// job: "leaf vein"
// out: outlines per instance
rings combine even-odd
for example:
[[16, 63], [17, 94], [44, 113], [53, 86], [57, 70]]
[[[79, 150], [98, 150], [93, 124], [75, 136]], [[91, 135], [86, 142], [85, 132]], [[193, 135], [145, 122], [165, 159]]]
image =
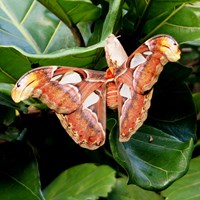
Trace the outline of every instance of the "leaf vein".
[[[1, 0], [0, 5], [2, 9], [5, 13], [10, 19], [14, 26], [17, 27], [17, 28], [24, 37], [26, 40], [32, 47], [35, 51], [36, 53], [40, 53], [40, 50], [38, 46], [35, 42], [30, 34], [26, 29], [25, 31], [25, 28], [21, 26], [19, 22], [15, 19], [17, 19], [10, 11], [9, 13], [9, 9], [5, 6], [7, 5], [3, 3], [3, 0], [2, 2]], [[34, 0], [35, 3], [36, 0]]]
[[60, 22], [58, 23], [56, 28], [55, 28], [54, 32], [49, 40], [48, 45], [47, 43], [46, 47], [43, 52], [45, 54], [48, 50], [51, 44], [51, 43], [55, 37], [57, 32], [59, 29], [62, 23], [62, 21], [58, 21]]
[[33, 194], [33, 196], [34, 196], [38, 199], [40, 200], [39, 196], [36, 194], [34, 193], [36, 192], [34, 192], [24, 184], [14, 177], [8, 174], [7, 173], [8, 176], [19, 184], [23, 187], [29, 191], [31, 191], [29, 192]]

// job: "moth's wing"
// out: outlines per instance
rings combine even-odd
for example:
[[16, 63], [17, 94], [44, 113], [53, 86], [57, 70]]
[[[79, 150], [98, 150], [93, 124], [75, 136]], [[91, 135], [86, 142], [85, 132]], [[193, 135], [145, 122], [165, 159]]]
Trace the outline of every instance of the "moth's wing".
[[[50, 108], [55, 111], [62, 124], [74, 141], [78, 143], [82, 146], [89, 149], [96, 149], [105, 142], [105, 122], [106, 118], [105, 105], [105, 73], [103, 72], [88, 70], [78, 68], [66, 67], [50, 66], [46, 67], [38, 68], [29, 72], [19, 79], [12, 91], [12, 97], [15, 102], [18, 102], [26, 99], [32, 97], [38, 98]], [[76, 136], [80, 134], [79, 138]]]
[[14, 87], [11, 94], [12, 97], [15, 102], [19, 102], [31, 97], [40, 99], [44, 103], [50, 108], [59, 113], [70, 113], [78, 108], [85, 100], [89, 94], [99, 87], [105, 82], [104, 77], [104, 72], [95, 71], [91, 70], [87, 70], [79, 68], [67, 67], [50, 66], [46, 67], [43, 67], [32, 70], [27, 73], [20, 78]]
[[57, 114], [58, 119], [59, 118], [62, 125], [70, 136], [71, 136], [74, 141], [82, 147], [92, 150], [97, 149], [98, 147], [103, 145], [105, 141], [106, 117], [106, 104], [105, 99], [106, 89], [105, 84], [100, 87], [91, 93], [79, 108], [73, 112], [69, 114]]
[[[143, 44], [131, 54], [127, 60], [118, 70], [118, 76], [116, 77], [116, 81], [119, 93], [118, 98], [118, 107], [120, 126], [120, 141], [128, 141], [130, 137], [134, 134], [147, 118], [147, 112], [150, 106], [153, 90], [153, 86], [157, 81], [160, 74], [163, 69], [163, 66], [169, 61], [176, 62], [180, 57], [180, 51], [177, 43], [171, 36], [165, 35], [159, 35], [150, 39]], [[122, 73], [119, 72], [122, 71]]]
[[[118, 78], [118, 89], [119, 93], [118, 98], [118, 114], [120, 130], [120, 135], [119, 139], [121, 142], [125, 142], [129, 140], [132, 135], [140, 128], [146, 119], [147, 117], [147, 113], [150, 106], [150, 104], [153, 92], [153, 88], [145, 94], [140, 94], [134, 91], [133, 84], [132, 85], [133, 79], [133, 77], [127, 72]], [[131, 71], [130, 69], [127, 71]]]
[[171, 62], [175, 62], [180, 59], [180, 55], [181, 51], [180, 52], [179, 46], [175, 39], [168, 35], [163, 34], [152, 37], [134, 51], [129, 57], [126, 63], [126, 67], [134, 70], [134, 74], [133, 75], [134, 77], [133, 82], [134, 88], [137, 93], [143, 94], [147, 91], [151, 90], [151, 89], [158, 80], [160, 74], [164, 68], [164, 65], [168, 63], [169, 61]]

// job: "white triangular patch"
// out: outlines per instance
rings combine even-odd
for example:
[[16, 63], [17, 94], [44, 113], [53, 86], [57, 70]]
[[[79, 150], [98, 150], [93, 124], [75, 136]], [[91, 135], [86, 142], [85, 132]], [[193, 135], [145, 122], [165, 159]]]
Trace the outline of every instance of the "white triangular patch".
[[64, 84], [77, 83], [81, 82], [82, 80], [81, 75], [80, 77], [79, 73], [73, 72], [68, 72], [70, 73], [65, 73], [61, 80], [59, 82], [60, 84]]
[[129, 86], [125, 84], [123, 84], [120, 90], [120, 95], [123, 97], [130, 99], [131, 97], [131, 92]]
[[134, 68], [141, 64], [145, 63], [146, 62], [146, 58], [140, 53], [136, 53], [138, 54], [135, 54], [130, 63], [130, 68]]
[[95, 92], [94, 92], [90, 94], [83, 103], [83, 107], [84, 107], [88, 108], [89, 106], [94, 105], [97, 101], [98, 103], [99, 97]]

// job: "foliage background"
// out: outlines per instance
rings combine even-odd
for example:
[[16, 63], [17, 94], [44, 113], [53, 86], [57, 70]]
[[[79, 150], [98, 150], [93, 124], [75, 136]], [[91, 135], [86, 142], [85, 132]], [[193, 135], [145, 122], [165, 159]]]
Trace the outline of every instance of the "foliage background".
[[[200, 109], [199, 86], [199, 50], [200, 32], [199, 21], [200, 3], [196, 1], [126, 0], [95, 1], [85, 0], [26, 0], [0, 0], [0, 113], [0, 142], [0, 199], [7, 199], [120, 199], [194, 199], [198, 199], [200, 195], [198, 191], [199, 185], [199, 143], [198, 114]], [[150, 37], [156, 34], [163, 33], [172, 35], [181, 44], [182, 56], [180, 63], [169, 63], [160, 77], [156, 85], [151, 107], [147, 121], [127, 143], [119, 143], [118, 138], [118, 126], [114, 112], [108, 111], [107, 116], [107, 141], [105, 146], [96, 151], [89, 151], [78, 146], [69, 138], [59, 123], [53, 112], [36, 100], [32, 99], [16, 104], [11, 100], [10, 93], [13, 85], [21, 75], [33, 68], [40, 66], [55, 65], [73, 66], [101, 70], [106, 68], [103, 48], [107, 37], [111, 32], [121, 36], [120, 40], [129, 55], [143, 42]], [[153, 137], [153, 141], [149, 140]]]

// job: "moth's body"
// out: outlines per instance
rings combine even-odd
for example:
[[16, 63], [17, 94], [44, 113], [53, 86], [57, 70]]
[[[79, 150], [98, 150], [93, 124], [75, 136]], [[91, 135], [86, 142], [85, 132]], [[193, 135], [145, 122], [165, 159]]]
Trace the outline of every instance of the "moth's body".
[[157, 81], [159, 75], [163, 69], [163, 66], [169, 61], [176, 62], [180, 57], [180, 51], [176, 42], [171, 36], [165, 35], [159, 35], [152, 38], [147, 41], [128, 57], [120, 43], [113, 34], [107, 40], [105, 48], [107, 62], [109, 67], [106, 72], [97, 71], [71, 67], [50, 66], [46, 67], [38, 68], [27, 73], [18, 81], [12, 92], [12, 98], [17, 102], [24, 100], [30, 97], [34, 97], [38, 98], [50, 108], [53, 109], [60, 120], [62, 125], [75, 142], [88, 149], [95, 149], [104, 144], [105, 140], [106, 118], [106, 105], [112, 109], [118, 109], [120, 136], [120, 141], [124, 142], [129, 140], [130, 138], [144, 122], [147, 116], [147, 112], [150, 106], [150, 102], [153, 92], [153, 86]]

